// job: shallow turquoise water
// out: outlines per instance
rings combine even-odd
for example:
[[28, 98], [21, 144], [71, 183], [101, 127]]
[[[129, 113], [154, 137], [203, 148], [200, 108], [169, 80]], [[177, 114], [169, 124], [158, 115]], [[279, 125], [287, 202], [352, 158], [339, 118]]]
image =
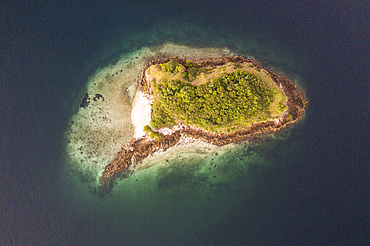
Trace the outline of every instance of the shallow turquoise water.
[[[275, 204], [274, 197], [275, 190], [281, 191], [286, 184], [284, 166], [278, 165], [273, 157], [283, 152], [289, 156], [294, 154], [288, 146], [283, 146], [288, 142], [295, 143], [290, 134], [291, 130], [299, 135], [299, 128], [293, 127], [282, 133], [268, 138], [256, 144], [248, 143], [217, 148], [210, 146], [196, 146], [187, 151], [184, 147], [180, 147], [151, 160], [148, 168], [138, 168], [127, 178], [118, 180], [110, 194], [100, 197], [93, 191], [97, 184], [98, 174], [102, 172], [102, 166], [98, 165], [92, 175], [91, 182], [84, 178], [84, 170], [71, 181], [68, 167], [70, 163], [66, 162], [66, 189], [73, 189], [75, 193], [75, 208], [84, 208], [79, 212], [90, 218], [90, 223], [97, 225], [89, 230], [92, 236], [97, 235], [104, 230], [104, 236], [95, 238], [99, 243], [102, 238], [110, 238], [112, 243], [157, 244], [164, 242], [174, 244], [186, 239], [182, 244], [214, 244], [221, 230], [235, 219], [242, 210], [246, 217], [254, 217], [254, 211], [264, 197], [271, 197], [271, 202]], [[254, 41], [243, 40], [237, 37], [226, 40], [209, 31], [193, 27], [183, 30], [164, 26], [160, 31], [156, 28], [145, 34], [147, 45], [154, 44], [171, 36], [182, 37], [186, 40], [188, 29], [197, 34], [199, 41], [190, 40], [184, 43], [193, 47], [219, 47], [223, 49], [233, 47], [232, 52], [254, 58], [253, 54], [269, 54], [263, 58], [270, 61], [265, 66], [279, 72], [285, 72], [300, 85], [305, 86], [298, 73], [291, 74], [295, 69], [294, 56], [279, 50], [273, 50], [271, 46], [262, 47]], [[129, 65], [143, 53], [135, 53], [142, 47], [138, 47], [130, 52], [121, 54], [119, 59], [113, 63], [113, 67], [123, 61], [128, 64], [129, 70], [136, 65]], [[128, 38], [135, 44], [135, 38], [140, 40], [141, 34]], [[206, 42], [210, 39], [218, 40], [212, 46]], [[87, 215], [92, 212], [96, 215], [93, 218]], [[69, 195], [64, 198], [70, 200], [70, 193], [66, 191]], [[275, 208], [280, 209], [278, 200]], [[104, 71], [106, 64], [98, 72]], [[304, 126], [304, 120], [298, 124]], [[252, 229], [248, 234], [254, 234]], [[89, 161], [85, 159], [84, 165]], [[147, 165], [144, 160], [143, 166]]]

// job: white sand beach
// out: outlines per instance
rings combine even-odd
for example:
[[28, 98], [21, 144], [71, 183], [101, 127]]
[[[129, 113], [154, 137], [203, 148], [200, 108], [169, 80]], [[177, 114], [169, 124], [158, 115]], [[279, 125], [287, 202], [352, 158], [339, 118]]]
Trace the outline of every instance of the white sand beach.
[[145, 133], [143, 129], [145, 125], [150, 125], [151, 115], [151, 102], [146, 98], [142, 92], [138, 90], [135, 96], [132, 107], [131, 116], [131, 120], [134, 127], [134, 136], [135, 138], [139, 138], [145, 135]]

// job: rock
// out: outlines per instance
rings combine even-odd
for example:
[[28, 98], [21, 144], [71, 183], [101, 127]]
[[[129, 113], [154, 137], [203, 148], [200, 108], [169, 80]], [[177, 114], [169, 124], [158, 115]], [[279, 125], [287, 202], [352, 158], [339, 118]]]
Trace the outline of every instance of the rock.
[[81, 108], [86, 108], [90, 103], [90, 99], [88, 93], [85, 93], [85, 95], [81, 102], [80, 107]]
[[95, 97], [92, 99], [95, 101], [99, 100], [101, 97], [102, 101], [104, 101], [104, 97], [100, 94], [95, 94]]

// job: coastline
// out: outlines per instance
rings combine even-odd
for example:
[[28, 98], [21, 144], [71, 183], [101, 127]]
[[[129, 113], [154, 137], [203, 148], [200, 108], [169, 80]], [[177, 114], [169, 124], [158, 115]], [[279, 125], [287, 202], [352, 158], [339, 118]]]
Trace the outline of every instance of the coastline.
[[145, 133], [143, 130], [144, 126], [150, 124], [151, 116], [150, 118], [151, 109], [151, 105], [150, 107], [151, 102], [143, 93], [141, 90], [138, 90], [135, 95], [131, 112], [131, 121], [134, 127], [134, 138], [139, 138], [145, 135]]
[[[165, 135], [164, 140], [151, 139], [147, 136], [143, 136], [139, 134], [141, 125], [148, 121], [145, 117], [136, 121], [132, 119], [135, 129], [135, 135], [128, 145], [118, 152], [115, 159], [105, 167], [105, 170], [99, 180], [101, 186], [106, 187], [113, 182], [115, 178], [129, 171], [134, 167], [142, 162], [142, 160], [156, 152], [161, 151], [165, 151], [174, 146], [183, 138], [188, 138], [218, 146], [222, 146], [232, 143], [238, 143], [259, 138], [275, 132], [280, 131], [288, 126], [293, 124], [298, 121], [303, 117], [305, 107], [308, 102], [305, 98], [304, 93], [298, 89], [294, 83], [280, 74], [271, 71], [267, 71], [269, 75], [276, 84], [281, 87], [288, 98], [287, 104], [288, 108], [286, 114], [282, 115], [279, 120], [271, 120], [253, 124], [246, 128], [229, 133], [215, 133], [206, 131], [203, 129], [190, 126], [183, 126], [175, 127], [171, 130], [162, 131]], [[246, 62], [252, 64], [254, 69], [264, 69], [257, 61], [239, 56], [233, 57], [205, 58], [199, 58], [192, 61], [199, 67], [217, 66], [226, 64], [228, 62]], [[138, 94], [147, 100], [143, 88], [148, 88], [145, 70], [153, 65], [167, 62], [173, 60], [185, 65], [186, 59], [175, 57], [163, 57], [150, 60], [144, 67], [141, 73], [141, 77], [138, 83]], [[147, 108], [139, 112], [147, 115]], [[285, 117], [290, 114], [292, 117]]]

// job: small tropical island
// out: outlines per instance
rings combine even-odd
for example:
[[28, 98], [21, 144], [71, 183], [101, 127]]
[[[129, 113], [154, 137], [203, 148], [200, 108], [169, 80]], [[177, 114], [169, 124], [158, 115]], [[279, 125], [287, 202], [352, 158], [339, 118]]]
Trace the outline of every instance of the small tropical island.
[[[122, 175], [147, 157], [158, 151], [165, 151], [178, 143], [181, 139], [186, 138], [203, 141], [218, 146], [252, 140], [283, 129], [296, 122], [303, 116], [305, 107], [307, 103], [303, 93], [289, 80], [280, 74], [265, 70], [256, 61], [239, 56], [234, 57], [223, 57], [191, 60], [175, 57], [165, 57], [151, 60], [144, 66], [138, 85], [138, 89], [142, 98], [149, 102], [149, 106], [142, 106], [147, 112], [140, 111], [139, 114], [147, 114], [147, 124], [140, 122], [134, 125], [138, 134], [119, 152], [114, 160], [106, 166], [100, 181], [101, 186], [107, 186], [117, 177]], [[132, 122], [141, 115], [132, 114]]]

